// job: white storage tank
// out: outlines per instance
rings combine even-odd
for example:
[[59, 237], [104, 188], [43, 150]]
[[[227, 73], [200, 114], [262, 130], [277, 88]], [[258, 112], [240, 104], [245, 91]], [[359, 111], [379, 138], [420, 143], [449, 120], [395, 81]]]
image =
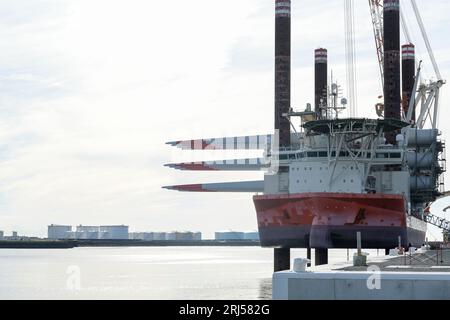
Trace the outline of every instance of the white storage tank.
[[169, 232], [165, 234], [167, 235], [166, 236], [165, 240], [169, 241], [173, 241], [176, 240], [176, 232]]
[[202, 233], [200, 232], [194, 232], [194, 240], [197, 241], [201, 241], [202, 239]]
[[99, 232], [100, 230], [99, 226], [90, 226], [78, 225], [80, 226], [76, 226], [76, 232], [79, 232], [81, 234], [91, 232]]
[[153, 235], [153, 240], [156, 241], [161, 241], [166, 240], [167, 236], [168, 235], [164, 232], [154, 232]]
[[229, 230], [225, 231], [221, 231], [215, 232], [215, 239], [218, 240], [225, 241], [230, 240], [228, 241], [235, 240], [244, 240], [244, 232], [235, 231]]
[[47, 234], [48, 239], [55, 239], [53, 240], [62, 239], [68, 239], [71, 231], [72, 231], [72, 226], [62, 225], [55, 225], [53, 224], [48, 226], [48, 236]]
[[104, 239], [117, 240], [127, 240], [129, 237], [129, 227], [124, 225], [112, 225], [110, 226], [100, 226], [100, 233], [102, 234], [102, 238]]
[[244, 239], [247, 240], [259, 241], [259, 232], [257, 231], [248, 231], [244, 233]]
[[186, 232], [176, 232], [176, 240], [183, 241], [193, 241], [194, 239], [194, 233], [189, 231], [184, 231]]
[[150, 241], [154, 240], [154, 233], [152, 232], [144, 232], [142, 236], [142, 240], [146, 241]]

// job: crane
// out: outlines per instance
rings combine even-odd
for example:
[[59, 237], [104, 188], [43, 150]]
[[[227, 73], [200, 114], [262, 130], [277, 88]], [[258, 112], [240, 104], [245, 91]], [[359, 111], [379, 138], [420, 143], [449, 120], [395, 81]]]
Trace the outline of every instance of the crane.
[[346, 73], [347, 78], [348, 98], [348, 104], [350, 113], [350, 117], [354, 118], [357, 114], [357, 108], [358, 104], [357, 99], [356, 73], [356, 69], [355, 65], [356, 63], [355, 40], [355, 32], [354, 5], [353, 0], [344, 0], [344, 9], [345, 31]]
[[[383, 27], [383, 0], [369, 0], [369, 5], [372, 21], [376, 48], [380, 71], [382, 86], [384, 81], [384, 51], [383, 46], [384, 42]], [[428, 52], [429, 57], [434, 69], [437, 80], [442, 81], [443, 80], [430, 43], [419, 9], [415, 0], [411, 0], [411, 5], [413, 10], [423, 39]], [[402, 9], [401, 11], [401, 20], [403, 33], [407, 42], [411, 42], [411, 38]]]
[[[446, 83], [442, 77], [431, 46], [416, 0], [410, 0], [413, 11], [428, 53], [429, 58], [434, 69], [437, 80], [428, 84], [419, 84], [422, 61], [418, 62], [418, 69], [412, 97], [408, 111], [409, 111], [404, 120], [410, 122], [412, 116], [412, 112], [421, 102], [420, 113], [416, 126], [420, 129], [424, 128], [426, 119], [429, 118], [433, 129], [437, 127], [440, 88]], [[384, 33], [383, 0], [368, 0], [371, 16], [377, 56], [379, 65], [380, 76], [382, 88], [384, 88]], [[450, 221], [434, 215], [430, 213], [430, 207], [424, 210], [426, 214], [424, 218], [426, 222], [444, 230], [446, 232], [450, 233]], [[403, 11], [401, 9], [401, 24], [405, 40], [411, 44], [411, 37]], [[384, 103], [377, 103], [376, 109], [379, 116], [382, 116], [384, 111]], [[450, 207], [447, 207], [444, 211], [446, 212]]]
[[372, 21], [376, 48], [379, 66], [380, 72], [380, 76], [382, 88], [384, 88], [384, 39], [383, 32], [384, 28], [383, 19], [383, 0], [369, 0], [369, 4]]
[[[426, 85], [416, 83], [416, 87], [418, 91], [417, 97], [413, 94], [411, 105], [415, 109], [420, 102], [422, 103], [420, 108], [421, 112], [418, 123], [418, 128], [423, 128], [428, 115], [433, 128], [436, 128], [438, 115], [438, 107], [439, 103], [440, 89], [445, 83], [442, 77], [432, 49], [431, 44], [422, 19], [416, 0], [410, 0], [413, 11], [428, 53], [429, 58], [434, 69], [437, 81], [433, 81]], [[376, 50], [379, 66], [382, 88], [384, 88], [384, 39], [383, 0], [369, 0], [369, 5], [373, 27]], [[401, 21], [403, 33], [407, 42], [411, 42], [411, 38], [403, 12], [401, 11]], [[384, 110], [384, 103], [377, 103], [376, 110], [378, 115], [382, 117]], [[411, 117], [405, 117], [404, 121], [409, 121]], [[417, 74], [416, 82], [420, 81]], [[420, 66], [417, 68], [420, 70]]]

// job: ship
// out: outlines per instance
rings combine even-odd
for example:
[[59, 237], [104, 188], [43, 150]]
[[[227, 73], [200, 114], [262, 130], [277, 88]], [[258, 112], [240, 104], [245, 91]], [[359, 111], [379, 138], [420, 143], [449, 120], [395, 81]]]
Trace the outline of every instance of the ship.
[[[373, 118], [359, 118], [350, 112], [350, 117], [341, 117], [349, 103], [341, 94], [341, 86], [328, 77], [328, 51], [323, 48], [315, 49], [315, 106], [308, 105], [302, 112], [294, 111], [290, 103], [291, 87], [291, 0], [275, 0], [275, 120], [274, 133], [265, 135], [174, 141], [167, 144], [186, 150], [263, 150], [263, 158], [168, 164], [170, 168], [195, 171], [264, 171], [264, 180], [252, 181], [169, 186], [165, 189], [193, 192], [252, 192], [262, 248], [314, 248], [319, 249], [356, 248], [357, 234], [361, 235], [362, 247], [369, 249], [422, 246], [426, 240], [428, 207], [443, 193], [443, 174], [445, 170], [445, 143], [437, 126], [439, 92], [445, 81], [439, 76], [437, 80], [426, 83], [420, 81], [422, 62], [416, 62], [414, 45], [410, 43], [400, 46], [400, 0], [369, 1], [374, 24], [381, 73], [384, 91], [384, 101], [376, 104]], [[300, 119], [300, 127], [294, 125], [294, 118]], [[376, 14], [382, 12], [381, 25]]]

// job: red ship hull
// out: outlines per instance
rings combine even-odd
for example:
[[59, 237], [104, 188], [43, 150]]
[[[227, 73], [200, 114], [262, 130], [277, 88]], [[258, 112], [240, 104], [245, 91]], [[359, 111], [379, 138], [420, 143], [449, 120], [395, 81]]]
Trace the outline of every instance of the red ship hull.
[[[356, 235], [358, 231], [362, 233], [362, 247], [367, 248], [393, 248], [398, 246], [398, 237], [401, 237], [403, 246], [411, 245], [420, 247], [425, 241], [425, 228], [413, 228], [407, 218], [405, 198], [401, 195], [363, 194], [317, 193], [308, 193], [306, 194], [253, 196], [257, 215], [261, 245], [265, 247], [310, 248], [356, 248]], [[421, 220], [416, 218], [418, 225], [423, 225]]]

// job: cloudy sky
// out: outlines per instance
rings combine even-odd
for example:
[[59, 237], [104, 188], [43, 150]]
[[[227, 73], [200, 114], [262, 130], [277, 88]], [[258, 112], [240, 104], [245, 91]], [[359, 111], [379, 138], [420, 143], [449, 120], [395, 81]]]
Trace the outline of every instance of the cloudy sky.
[[[224, 158], [222, 154], [183, 153], [166, 146], [164, 142], [181, 139], [270, 133], [273, 125], [273, 72], [274, 32], [273, 1], [267, 0], [183, 0], [161, 1], [137, 0], [0, 0], [0, 230], [45, 236], [47, 224], [128, 224], [132, 230], [200, 230], [209, 235], [216, 229], [257, 229], [251, 195], [221, 194], [185, 194], [160, 189], [162, 185], [252, 179], [261, 177], [261, 173], [196, 173], [178, 172], [162, 167], [165, 163], [193, 160]], [[343, 0], [293, 0], [293, 88], [292, 105], [299, 110], [313, 100], [313, 49], [327, 46], [335, 78], [345, 84]], [[369, 12], [366, 1], [356, 1], [358, 101], [359, 116], [374, 116], [374, 104], [381, 91]], [[450, 30], [450, 2], [446, 0], [418, 0], [443, 76], [449, 79], [450, 63], [450, 47], [446, 39]], [[410, 16], [411, 32], [425, 63], [425, 76], [432, 77], [433, 73], [419, 32]], [[449, 94], [444, 91], [442, 106], [449, 105]], [[449, 118], [450, 112], [442, 111], [441, 119]]]

